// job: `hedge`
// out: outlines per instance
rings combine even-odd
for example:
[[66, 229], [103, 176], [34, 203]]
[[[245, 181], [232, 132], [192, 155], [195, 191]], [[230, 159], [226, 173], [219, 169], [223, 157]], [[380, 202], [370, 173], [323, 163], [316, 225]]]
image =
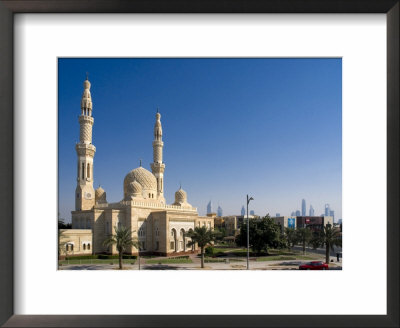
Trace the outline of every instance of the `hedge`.
[[183, 256], [180, 256], [168, 257], [170, 259], [189, 259], [189, 256], [187, 255]]
[[[65, 257], [65, 260], [78, 260], [97, 259], [105, 260], [110, 259], [117, 259], [120, 257], [117, 255], [113, 255], [100, 254], [96, 255], [89, 255], [77, 256], [73, 256]], [[130, 255], [123, 255], [123, 259], [136, 259], [137, 257], [138, 256]]]
[[[111, 255], [99, 254], [98, 257], [98, 259], [117, 259], [120, 257], [117, 255]], [[138, 256], [130, 255], [123, 255], [122, 258], [125, 259], [136, 259], [137, 257]]]

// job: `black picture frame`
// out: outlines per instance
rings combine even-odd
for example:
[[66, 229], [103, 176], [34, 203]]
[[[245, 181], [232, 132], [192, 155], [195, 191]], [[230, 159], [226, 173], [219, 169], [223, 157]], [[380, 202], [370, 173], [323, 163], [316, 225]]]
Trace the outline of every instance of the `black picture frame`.
[[[0, 150], [0, 204], [2, 211], [0, 223], [0, 323], [6, 327], [130, 327], [257, 327], [399, 327], [399, 224], [400, 202], [399, 187], [400, 183], [399, 174], [400, 169], [399, 160], [400, 144], [399, 119], [399, 19], [400, 7], [399, 0], [230, 0], [94, 0], [90, 1], [56, 0], [21, 1], [17, 0], [0, 0]], [[122, 315], [118, 316], [82, 315], [14, 315], [13, 278], [13, 236], [14, 194], [13, 179], [14, 173], [13, 146], [13, 18], [15, 13], [385, 13], [387, 17], [387, 248], [387, 315], [293, 315], [289, 316], [269, 315], [234, 316], [230, 315], [197, 316], [180, 315], [169, 316], [143, 315], [136, 316]]]

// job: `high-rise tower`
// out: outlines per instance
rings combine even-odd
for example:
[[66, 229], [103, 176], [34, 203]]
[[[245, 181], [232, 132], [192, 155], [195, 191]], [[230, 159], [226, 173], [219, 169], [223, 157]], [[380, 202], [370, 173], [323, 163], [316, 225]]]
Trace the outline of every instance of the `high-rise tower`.
[[163, 162], [163, 152], [162, 129], [161, 122], [160, 120], [161, 116], [157, 109], [156, 120], [154, 128], [154, 132], [153, 151], [153, 163], [151, 164], [152, 174], [156, 177], [157, 183], [157, 199], [164, 199], [163, 192], [163, 174], [165, 169], [165, 165]]
[[95, 203], [95, 194], [93, 186], [93, 160], [96, 149], [92, 142], [92, 129], [94, 121], [92, 114], [92, 102], [90, 90], [91, 85], [87, 78], [86, 79], [83, 84], [84, 88], [81, 101], [81, 115], [79, 116], [80, 132], [80, 142], [76, 144], [77, 160], [77, 183], [75, 199], [75, 209], [79, 211], [82, 210], [88, 210], [92, 209]]
[[302, 199], [302, 210], [301, 214], [302, 216], [306, 216], [306, 203], [305, 199]]
[[212, 204], [211, 199], [207, 205], [207, 214], [211, 214], [212, 212]]
[[315, 215], [314, 212], [315, 214], [313, 206], [310, 204], [309, 215], [310, 216], [314, 216]]

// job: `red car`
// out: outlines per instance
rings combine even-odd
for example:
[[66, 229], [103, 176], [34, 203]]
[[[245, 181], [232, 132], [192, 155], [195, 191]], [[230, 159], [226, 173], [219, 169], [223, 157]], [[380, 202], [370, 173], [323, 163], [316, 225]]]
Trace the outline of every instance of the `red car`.
[[329, 268], [328, 264], [325, 263], [321, 261], [313, 261], [301, 265], [299, 266], [299, 270], [328, 270]]

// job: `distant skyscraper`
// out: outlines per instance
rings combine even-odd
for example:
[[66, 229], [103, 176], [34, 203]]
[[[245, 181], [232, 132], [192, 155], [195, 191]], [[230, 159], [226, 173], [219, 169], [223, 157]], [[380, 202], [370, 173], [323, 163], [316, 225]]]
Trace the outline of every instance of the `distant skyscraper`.
[[250, 215], [255, 215], [255, 211], [253, 210], [251, 210], [250, 213]]
[[301, 216], [301, 214], [300, 210], [297, 210], [295, 214], [295, 216]]
[[300, 215], [305, 216], [306, 216], [306, 203], [305, 199], [302, 199], [302, 214]]
[[314, 209], [312, 205], [310, 205], [309, 214], [309, 216], [314, 216]]
[[245, 207], [243, 205], [241, 211], [241, 216], [244, 216], [246, 213]]
[[335, 211], [331, 210], [330, 209], [329, 216], [332, 216], [333, 218], [334, 223], [335, 221], [334, 216], [334, 212]]
[[325, 204], [325, 214], [323, 215], [328, 216], [330, 215], [330, 208], [329, 204]]
[[223, 215], [223, 211], [221, 207], [219, 205], [217, 211], [217, 216], [220, 217], [224, 216]]
[[276, 213], [276, 217], [280, 217], [280, 213]]
[[207, 206], [207, 214], [213, 213], [212, 212], [212, 202], [210, 201]]
[[296, 216], [296, 212], [294, 210], [292, 213], [291, 211], [291, 216]]

